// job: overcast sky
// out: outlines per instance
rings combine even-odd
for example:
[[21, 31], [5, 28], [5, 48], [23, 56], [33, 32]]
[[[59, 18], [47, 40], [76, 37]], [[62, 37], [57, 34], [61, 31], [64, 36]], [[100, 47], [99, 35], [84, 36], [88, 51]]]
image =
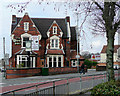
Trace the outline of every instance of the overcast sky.
[[[5, 37], [6, 44], [5, 42], [6, 48], [6, 53], [9, 53], [11, 57], [11, 36], [10, 38], [11, 32], [11, 23], [12, 15], [17, 15], [15, 16], [22, 17], [25, 13], [25, 12], [29, 12], [28, 13], [30, 17], [47, 18], [65, 18], [66, 16], [70, 16], [71, 24], [71, 26], [76, 26], [76, 16], [72, 10], [67, 9], [67, 11], [65, 11], [64, 7], [61, 6], [64, 6], [60, 4], [60, 1], [57, 7], [59, 7], [59, 12], [55, 10], [54, 9], [55, 6], [52, 4], [49, 5], [49, 6], [45, 4], [40, 5], [36, 2], [38, 2], [38, 0], [34, 0], [27, 6], [25, 11], [22, 13], [18, 13], [17, 10], [18, 9], [12, 10], [10, 9], [12, 8], [7, 8], [7, 4], [8, 5], [12, 3], [21, 3], [16, 0], [1, 0], [0, 3], [0, 34], [0, 60], [3, 56], [3, 37]], [[88, 51], [92, 53], [100, 52], [104, 44], [105, 45], [106, 43], [106, 39], [105, 35], [103, 36], [96, 36], [92, 35], [89, 29], [88, 30], [89, 25], [87, 23], [84, 26], [85, 35], [81, 37], [81, 52], [86, 51]], [[117, 36], [116, 34], [115, 40], [115, 44], [119, 43], [118, 42]], [[79, 25], [82, 22], [83, 18], [81, 17], [79, 21], [80, 21]], [[29, 1], [29, 0], [18, 0], [21, 1], [22, 2]]]

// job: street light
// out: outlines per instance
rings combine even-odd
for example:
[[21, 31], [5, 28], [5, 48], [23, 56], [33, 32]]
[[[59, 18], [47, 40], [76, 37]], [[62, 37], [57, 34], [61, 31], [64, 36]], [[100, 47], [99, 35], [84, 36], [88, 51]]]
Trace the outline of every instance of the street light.
[[76, 27], [77, 33], [77, 56], [76, 54], [77, 62], [77, 70], [79, 74], [79, 61], [80, 55], [78, 54], [79, 52], [78, 53], [79, 49], [79, 34], [78, 27], [79, 23], [78, 25], [79, 21], [79, 18], [78, 17], [79, 13], [75, 11], [75, 12], [77, 16], [77, 29]]

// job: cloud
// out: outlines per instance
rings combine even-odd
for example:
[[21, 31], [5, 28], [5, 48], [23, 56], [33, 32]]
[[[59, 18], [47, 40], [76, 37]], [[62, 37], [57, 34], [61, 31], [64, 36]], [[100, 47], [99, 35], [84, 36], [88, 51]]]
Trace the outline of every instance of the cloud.
[[98, 41], [93, 41], [92, 44], [94, 47], [100, 47], [102, 43], [99, 39]]

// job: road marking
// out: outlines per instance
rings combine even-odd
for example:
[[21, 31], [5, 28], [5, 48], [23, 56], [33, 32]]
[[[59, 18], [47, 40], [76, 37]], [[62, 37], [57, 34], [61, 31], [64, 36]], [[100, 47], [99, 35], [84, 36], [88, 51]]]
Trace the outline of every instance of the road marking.
[[0, 85], [5, 84], [7, 83], [0, 83]]

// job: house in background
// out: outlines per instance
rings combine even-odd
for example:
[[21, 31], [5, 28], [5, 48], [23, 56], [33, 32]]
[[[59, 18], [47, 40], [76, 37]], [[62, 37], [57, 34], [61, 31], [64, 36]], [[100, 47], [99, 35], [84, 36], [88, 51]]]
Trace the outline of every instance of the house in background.
[[[19, 67], [19, 65], [22, 65], [22, 67], [28, 67], [32, 68], [39, 67], [73, 67], [77, 66], [77, 63], [75, 58], [72, 57], [75, 57], [77, 54], [76, 55], [77, 45], [77, 39], [75, 27], [71, 27], [70, 24], [70, 17], [67, 16], [66, 18], [30, 18], [27, 12], [23, 17], [16, 17], [14, 14], [12, 17], [11, 35], [12, 45], [12, 55], [9, 61], [10, 62], [9, 65], [11, 67]], [[78, 64], [83, 63], [83, 61], [84, 59], [82, 57], [78, 59], [82, 61]]]
[[98, 53], [96, 54], [91, 54], [90, 62], [91, 61], [100, 62], [100, 54]]
[[0, 68], [9, 68], [9, 55], [10, 54], [6, 53], [4, 58], [0, 59]]
[[[114, 69], [116, 69], [120, 68], [120, 53], [119, 55], [120, 49], [120, 45], [114, 45], [114, 55], [113, 59], [114, 65]], [[106, 53], [107, 47], [108, 46], [104, 45], [102, 50], [100, 54], [100, 59], [101, 57], [100, 62], [100, 63], [96, 65], [103, 67], [101, 66], [106, 67], [106, 57], [107, 59]]]

